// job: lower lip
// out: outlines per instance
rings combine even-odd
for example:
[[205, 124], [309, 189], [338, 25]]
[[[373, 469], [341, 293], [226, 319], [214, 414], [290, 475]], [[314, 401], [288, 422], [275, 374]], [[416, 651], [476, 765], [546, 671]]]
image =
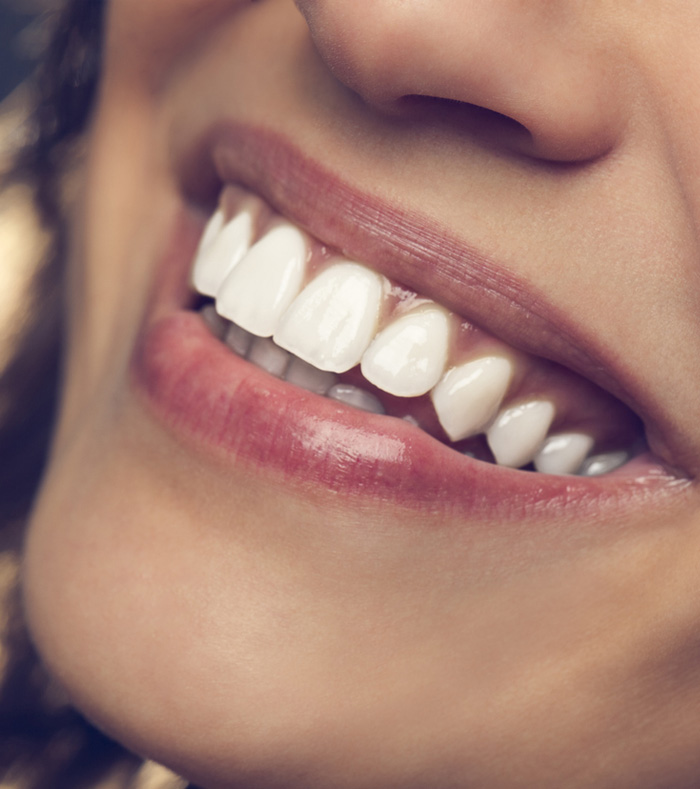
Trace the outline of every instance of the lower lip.
[[677, 487], [677, 481], [647, 455], [636, 459], [617, 472], [600, 478], [559, 477], [511, 470], [467, 458], [401, 420], [355, 410], [281, 381], [235, 355], [211, 334], [197, 313], [182, 308], [190, 296], [185, 286], [201, 225], [186, 213], [177, 219], [131, 365], [133, 387], [157, 420], [201, 450], [225, 459], [231, 466], [245, 468], [297, 492], [326, 490], [351, 499], [355, 497], [433, 513], [495, 522], [531, 520], [557, 522], [574, 516], [597, 519], [638, 505]]

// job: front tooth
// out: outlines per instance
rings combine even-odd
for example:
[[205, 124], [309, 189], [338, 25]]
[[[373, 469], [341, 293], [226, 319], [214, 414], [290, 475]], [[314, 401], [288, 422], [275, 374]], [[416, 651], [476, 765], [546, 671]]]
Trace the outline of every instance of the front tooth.
[[583, 463], [578, 472], [582, 476], [598, 476], [609, 473], [622, 466], [630, 460], [630, 453], [623, 451], [605, 453], [590, 458]]
[[397, 319], [376, 336], [362, 358], [361, 369], [365, 378], [379, 388], [391, 394], [403, 397], [415, 397], [426, 393], [436, 385], [442, 375], [446, 362], [448, 349], [450, 322], [448, 313], [435, 305], [421, 307]]
[[329, 398], [368, 412], [383, 415], [385, 411], [380, 401], [372, 394], [362, 389], [352, 385], [344, 384], [337, 384], [328, 391], [327, 396]]
[[318, 394], [323, 395], [337, 382], [337, 378], [333, 373], [320, 370], [297, 357], [293, 357], [285, 376], [285, 380], [307, 390]]
[[339, 373], [347, 371], [359, 363], [376, 330], [382, 298], [384, 281], [381, 276], [359, 264], [351, 262], [340, 262], [332, 265], [313, 280], [297, 297], [282, 317], [274, 336], [275, 342], [319, 369]]
[[529, 401], [507, 409], [500, 414], [487, 432], [487, 440], [496, 461], [499, 465], [515, 468], [522, 467], [531, 461], [546, 437], [555, 414], [554, 405], [549, 401]]
[[543, 473], [561, 475], [570, 475], [576, 473], [580, 467], [593, 446], [594, 440], [591, 436], [580, 433], [570, 433], [553, 436], [547, 439], [542, 447], [536, 455], [533, 462], [537, 471]]
[[248, 251], [253, 240], [254, 219], [252, 205], [246, 205], [234, 218], [224, 225], [223, 213], [220, 209], [212, 218], [203, 235], [193, 269], [193, 285], [200, 294], [214, 297], [228, 274], [240, 261]]
[[287, 368], [290, 358], [289, 354], [275, 345], [273, 341], [267, 338], [262, 338], [256, 337], [253, 341], [247, 356], [248, 360], [272, 375], [282, 379]]
[[248, 331], [260, 337], [272, 337], [281, 316], [299, 293], [304, 276], [309, 252], [309, 244], [306, 236], [291, 223], [280, 223], [270, 230], [259, 240], [226, 278], [216, 296], [216, 308], [219, 313]]
[[509, 387], [513, 374], [513, 366], [510, 360], [503, 357], [492, 356], [478, 359], [449, 370], [433, 390], [431, 396], [438, 419], [449, 438], [454, 442], [479, 433], [494, 417]]

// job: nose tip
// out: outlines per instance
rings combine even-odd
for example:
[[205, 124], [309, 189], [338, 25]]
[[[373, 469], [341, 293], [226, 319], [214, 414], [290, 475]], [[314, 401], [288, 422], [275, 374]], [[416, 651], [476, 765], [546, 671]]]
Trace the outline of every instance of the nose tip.
[[315, 46], [334, 75], [380, 113], [398, 114], [421, 111], [426, 120], [438, 114], [494, 143], [525, 155], [548, 160], [575, 162], [601, 157], [614, 146], [622, 125], [621, 104], [605, 53], [598, 50], [588, 22], [581, 18], [581, 4], [566, 0], [352, 0], [297, 0], [297, 5], [307, 20]]

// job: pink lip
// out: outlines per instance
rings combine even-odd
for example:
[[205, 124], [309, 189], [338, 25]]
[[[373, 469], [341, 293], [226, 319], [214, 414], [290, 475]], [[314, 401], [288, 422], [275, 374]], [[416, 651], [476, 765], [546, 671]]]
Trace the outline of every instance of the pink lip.
[[[594, 518], [684, 488], [677, 478], [647, 456], [606, 477], [590, 479], [546, 476], [508, 470], [466, 458], [406, 423], [353, 410], [281, 382], [235, 356], [210, 334], [199, 317], [186, 309], [188, 275], [197, 239], [197, 224], [187, 210], [178, 219], [154, 288], [153, 299], [132, 364], [134, 385], [158, 419], [199, 445], [225, 455], [229, 462], [263, 470], [269, 478], [298, 490], [319, 487], [350, 498], [357, 495], [406, 507], [501, 522], [543, 517], [543, 501], [547, 517], [556, 522], [564, 511]], [[217, 192], [222, 181], [244, 183], [322, 240], [354, 254], [389, 275], [451, 307], [466, 293], [468, 304], [481, 300], [475, 315], [488, 311], [491, 324], [526, 315], [541, 340], [543, 330], [558, 335], [560, 344], [569, 342], [560, 323], [509, 275], [449, 240], [435, 228], [421, 226], [417, 219], [380, 207], [353, 191], [276, 136], [247, 128], [228, 125], [216, 128], [190, 152], [185, 169], [186, 190], [204, 200]]]

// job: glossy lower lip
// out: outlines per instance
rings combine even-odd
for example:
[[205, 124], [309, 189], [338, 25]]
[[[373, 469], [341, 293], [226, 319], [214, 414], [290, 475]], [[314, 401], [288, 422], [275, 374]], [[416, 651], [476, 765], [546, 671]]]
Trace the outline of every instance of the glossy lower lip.
[[506, 469], [466, 458], [403, 421], [350, 409], [276, 379], [235, 355], [211, 335], [198, 314], [186, 309], [188, 276], [200, 225], [187, 210], [178, 218], [160, 268], [150, 305], [131, 365], [133, 387], [156, 419], [198, 451], [236, 467], [262, 475], [274, 486], [299, 493], [331, 491], [337, 500], [371, 500], [445, 516], [490, 523], [570, 520], [573, 515], [593, 521], [644, 505], [678, 491], [680, 482], [648, 457], [641, 457], [612, 475], [591, 479], [549, 476]]
[[541, 518], [544, 501], [547, 505], [547, 517], [559, 520], [564, 512], [600, 517], [603, 511], [640, 503], [651, 494], [671, 490], [675, 481], [647, 457], [639, 458], [614, 475], [591, 479], [549, 476], [505, 469], [466, 458], [401, 420], [356, 411], [282, 382], [233, 354], [210, 333], [196, 313], [182, 310], [166, 314], [147, 328], [134, 358], [134, 382], [162, 421], [196, 441], [224, 453], [229, 460], [269, 475], [271, 482], [288, 484], [296, 491], [323, 488], [350, 498], [358, 495], [413, 508], [496, 521]]

